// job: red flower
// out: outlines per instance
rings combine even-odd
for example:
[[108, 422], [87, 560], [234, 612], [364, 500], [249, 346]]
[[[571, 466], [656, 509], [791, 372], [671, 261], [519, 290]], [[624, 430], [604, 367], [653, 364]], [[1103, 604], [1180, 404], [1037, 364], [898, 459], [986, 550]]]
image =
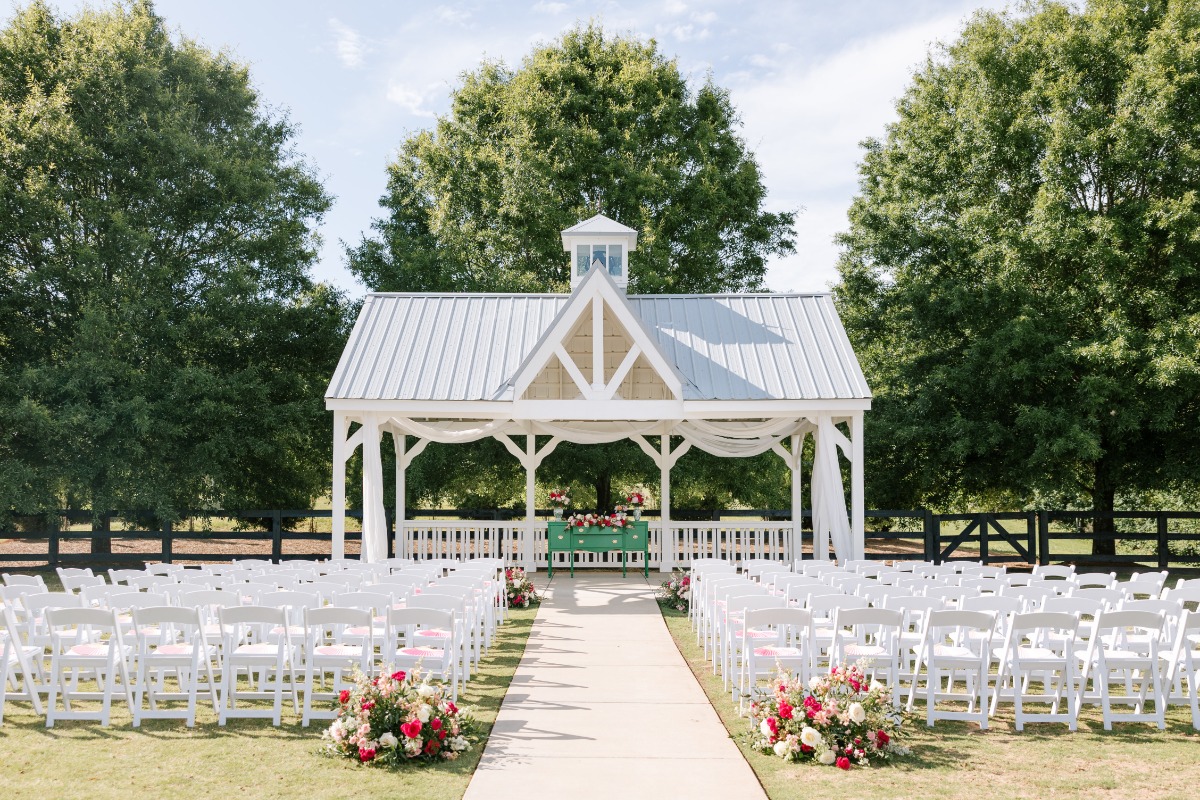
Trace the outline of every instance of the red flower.
[[398, 681], [404, 681], [406, 677], [406, 673], [403, 671], [397, 671], [391, 675], [393, 680]]
[[800, 752], [805, 754], [813, 752], [814, 748], [805, 744], [801, 744], [800, 748]]
[[767, 717], [767, 724], [773, 735], [778, 735], [778, 722], [775, 717]]
[[438, 741], [440, 741], [445, 739], [447, 735], [447, 731], [443, 730], [437, 732]]
[[422, 723], [418, 720], [413, 720], [413, 721], [400, 725], [400, 730], [406, 737], [415, 739], [420, 737], [421, 733]]
[[780, 702], [778, 714], [781, 719], [788, 720], [793, 718], [793, 707], [785, 702]]
[[885, 731], [881, 730], [876, 733], [876, 744], [878, 748], [886, 747], [890, 740], [890, 736]]
[[844, 756], [838, 758], [836, 762], [836, 766], [840, 769], [845, 770], [849, 770], [851, 767], [851, 763], [849, 758]]
[[343, 705], [347, 703], [350, 697], [350, 692], [347, 690], [342, 690], [339, 694], [339, 702]]
[[363, 710], [371, 710], [376, 704], [372, 701], [368, 701], [364, 700], [361, 706]]
[[442, 721], [438, 718], [434, 717], [430, 722], [430, 728], [434, 731], [439, 731], [442, 727]]
[[450, 701], [446, 701], [447, 713], [453, 716], [457, 714], [458, 710], [454, 703]]
[[430, 739], [424, 746], [423, 750], [426, 755], [432, 755], [437, 753], [441, 745], [440, 740], [436, 739]]
[[359, 748], [359, 754], [360, 762], [367, 762], [372, 760], [375, 758], [376, 752], [374, 748]]

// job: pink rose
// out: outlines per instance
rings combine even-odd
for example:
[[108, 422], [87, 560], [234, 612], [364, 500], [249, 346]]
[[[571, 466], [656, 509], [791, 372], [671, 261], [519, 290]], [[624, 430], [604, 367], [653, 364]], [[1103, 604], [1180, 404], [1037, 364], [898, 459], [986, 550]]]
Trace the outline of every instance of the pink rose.
[[363, 748], [359, 747], [359, 754], [360, 762], [364, 763], [372, 760], [376, 757], [376, 752], [374, 748]]
[[843, 756], [838, 758], [836, 762], [836, 766], [840, 769], [845, 770], [849, 770], [851, 767], [851, 763], [849, 758]]

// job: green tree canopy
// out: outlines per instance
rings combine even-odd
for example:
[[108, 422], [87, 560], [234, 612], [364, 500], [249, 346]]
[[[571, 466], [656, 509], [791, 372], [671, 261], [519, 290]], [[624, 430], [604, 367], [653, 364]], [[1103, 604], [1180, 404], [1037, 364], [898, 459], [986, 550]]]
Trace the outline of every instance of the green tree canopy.
[[662, 56], [654, 43], [627, 36], [608, 36], [595, 24], [569, 30], [559, 40], [536, 49], [515, 71], [502, 62], [486, 61], [454, 91], [451, 113], [437, 121], [436, 129], [408, 136], [388, 170], [388, 191], [381, 201], [387, 215], [374, 223], [375, 234], [349, 251], [350, 268], [369, 288], [384, 291], [563, 291], [569, 287], [569, 260], [562, 251], [558, 232], [599, 212], [641, 231], [638, 251], [630, 256], [630, 292], [712, 292], [762, 289], [766, 256], [793, 251], [793, 214], [764, 212], [765, 191], [757, 163], [738, 133], [740, 124], [727, 92], [707, 80], [693, 91], [675, 62]]
[[839, 306], [876, 395], [867, 430], [869, 501], [885, 507], [993, 495], [1083, 504], [1110, 511], [1117, 491], [1164, 487], [1182, 479], [1194, 481], [1200, 461], [1200, 139], [1200, 6], [1190, 0], [1091, 0], [1081, 9], [1046, 1], [1013, 13], [978, 12], [955, 42], [932, 54], [897, 105], [898, 118], [882, 140], [869, 140], [840, 262]]
[[139, 2], [59, 18], [40, 0], [18, 12], [0, 34], [0, 435], [0, 511], [32, 512], [61, 506], [148, 509], [168, 516], [177, 508], [306, 504], [328, 484], [329, 435], [321, 398], [344, 337], [345, 302], [336, 292], [312, 282], [306, 271], [316, 255], [313, 228], [331, 202], [311, 170], [291, 149], [295, 131], [286, 119], [266, 112], [245, 67], [183, 38], [174, 40], [149, 3]]
[[[740, 122], [726, 91], [706, 80], [695, 89], [652, 40], [608, 35], [596, 24], [570, 29], [558, 40], [535, 49], [516, 70], [493, 60], [466, 74], [453, 94], [451, 111], [434, 128], [405, 138], [388, 170], [388, 190], [380, 202], [387, 214], [373, 224], [374, 234], [348, 251], [350, 269], [371, 289], [382, 291], [568, 291], [570, 259], [561, 248], [560, 231], [599, 212], [640, 231], [638, 250], [629, 256], [630, 293], [675, 293], [762, 290], [767, 256], [793, 252], [793, 214], [764, 211], [766, 192], [758, 165], [739, 133]], [[608, 509], [626, 487], [657, 480], [657, 469], [632, 442], [561, 447], [542, 465], [545, 478], [589, 488], [586, 501]], [[470, 506], [492, 496], [496, 505], [506, 505], [514, 487], [520, 489], [519, 465], [491, 442], [453, 447], [458, 470], [479, 476], [500, 472], [474, 490], [439, 476], [446, 473], [414, 461], [412, 490], [431, 497], [447, 494]], [[703, 473], [709, 461], [694, 458], [678, 470]], [[709, 470], [716, 484], [731, 473]]]

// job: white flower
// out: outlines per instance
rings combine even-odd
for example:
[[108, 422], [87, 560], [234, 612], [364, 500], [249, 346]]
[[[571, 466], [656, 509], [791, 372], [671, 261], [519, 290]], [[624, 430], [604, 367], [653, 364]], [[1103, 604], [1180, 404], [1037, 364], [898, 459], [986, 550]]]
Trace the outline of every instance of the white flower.
[[429, 721], [431, 714], [431, 710], [429, 706], [425, 704], [421, 704], [417, 710], [417, 716], [422, 724], [426, 723]]
[[469, 749], [470, 745], [469, 741], [465, 737], [459, 736], [450, 739], [450, 746], [453, 751], [463, 751]]
[[774, 751], [777, 756], [781, 757], [785, 757], [789, 751], [789, 747], [787, 741], [781, 740], [774, 745]]
[[379, 741], [380, 745], [387, 748], [395, 748], [399, 742], [396, 736], [390, 732], [386, 732], [380, 737]]
[[860, 724], [866, 720], [866, 713], [864, 707], [859, 703], [852, 703], [849, 709], [849, 719], [856, 724]]
[[809, 679], [808, 686], [810, 690], [816, 690], [820, 686], [822, 678], [818, 676], [814, 676]]
[[884, 689], [884, 685], [878, 681], [873, 679], [869, 686], [869, 692], [877, 692]]
[[809, 747], [815, 748], [822, 740], [821, 734], [814, 728], [806, 726], [803, 729], [800, 736], [801, 743]]
[[417, 692], [420, 697], [428, 697], [435, 693], [435, 689], [426, 683], [422, 683], [417, 688]]
[[824, 765], [832, 765], [836, 759], [834, 752], [830, 749], [826, 749], [819, 753], [817, 758], [820, 763]]
[[407, 738], [404, 744], [404, 748], [407, 753], [415, 755], [420, 752], [422, 746], [420, 738]]
[[770, 738], [774, 735], [765, 719], [760, 724], [760, 731], [764, 737]]

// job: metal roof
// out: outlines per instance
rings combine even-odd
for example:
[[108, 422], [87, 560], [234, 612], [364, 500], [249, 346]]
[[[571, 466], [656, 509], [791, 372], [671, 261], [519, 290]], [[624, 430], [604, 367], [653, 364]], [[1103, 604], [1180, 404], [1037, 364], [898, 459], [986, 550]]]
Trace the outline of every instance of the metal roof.
[[[829, 294], [768, 294], [764, 295], [636, 295], [625, 298], [668, 360], [674, 363], [685, 381], [684, 400], [787, 400], [864, 399], [872, 396]], [[330, 399], [407, 400], [490, 400], [509, 381], [570, 299], [569, 295], [446, 294], [441, 295], [369, 294], [325, 396]]]
[[629, 296], [629, 303], [658, 343], [662, 352], [691, 384], [685, 387], [685, 399], [720, 400], [827, 399], [860, 399], [872, 396], [829, 294], [765, 294], [761, 295], [669, 295]]
[[368, 293], [325, 396], [330, 399], [487, 400], [510, 378], [568, 300], [568, 295], [440, 294], [435, 295]]

